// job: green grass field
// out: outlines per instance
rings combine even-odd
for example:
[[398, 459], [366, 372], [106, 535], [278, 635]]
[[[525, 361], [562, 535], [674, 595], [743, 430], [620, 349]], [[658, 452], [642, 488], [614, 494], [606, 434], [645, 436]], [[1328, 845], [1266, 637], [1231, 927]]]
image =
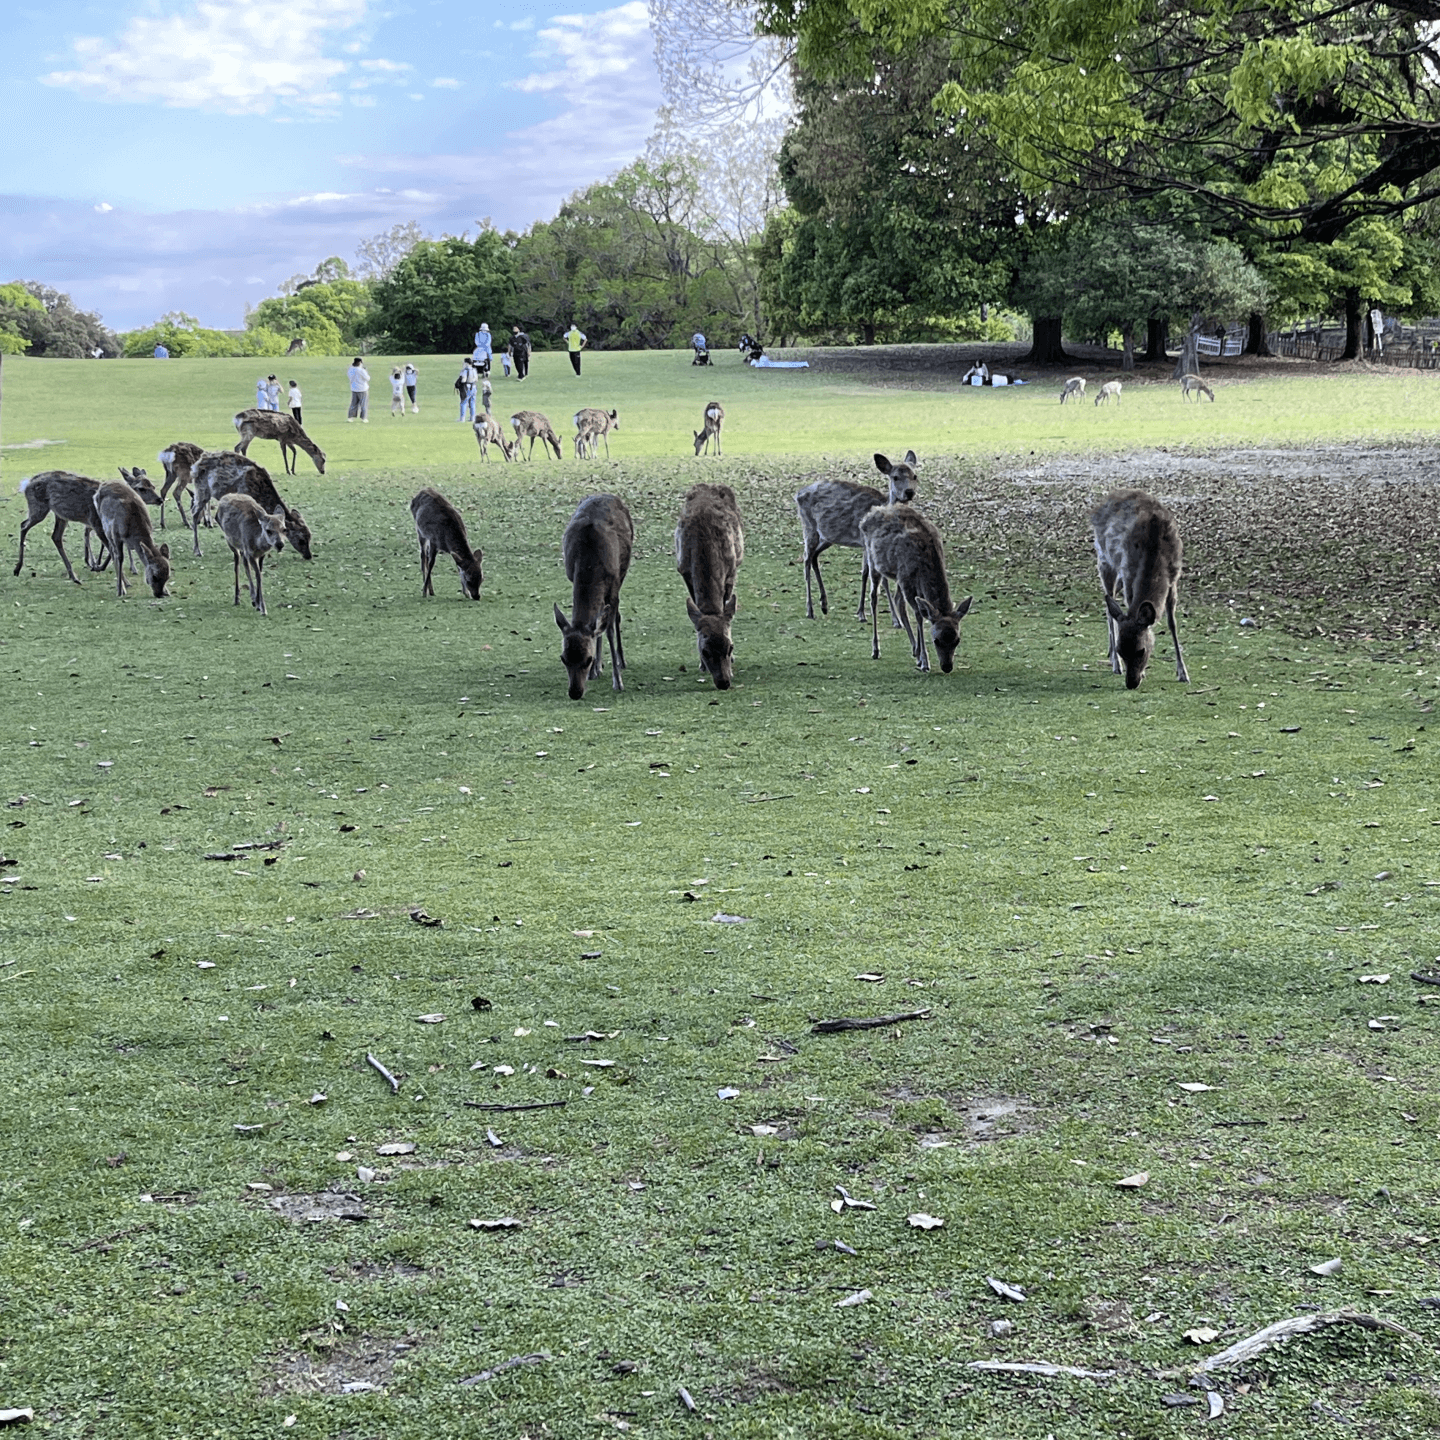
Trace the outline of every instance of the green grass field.
[[[1055, 388], [969, 394], [889, 375], [702, 373], [675, 356], [594, 355], [576, 384], [562, 355], [541, 355], [529, 388], [496, 382], [496, 409], [546, 408], [567, 440], [565, 463], [483, 467], [449, 400], [450, 367], [422, 359], [422, 416], [344, 426], [341, 365], [297, 367], [328, 474], [281, 478], [273, 445], [254, 447], [315, 533], [313, 562], [282, 554], [267, 571], [268, 620], [230, 604], [231, 563], [216, 530], [197, 561], [172, 518], [174, 596], [117, 601], [109, 572], [70, 586], [42, 527], [5, 597], [0, 990], [5, 1036], [0, 1406], [34, 1406], [36, 1429], [62, 1437], [767, 1437], [1294, 1437], [1431, 1435], [1440, 1423], [1437, 1182], [1440, 1136], [1434, 1005], [1440, 870], [1433, 757], [1434, 609], [1336, 641], [1321, 589], [1343, 571], [1354, 616], [1405, 580], [1412, 611], [1434, 592], [1385, 509], [1339, 550], [1329, 506], [1261, 476], [1213, 492], [1248, 497], [1242, 516], [1186, 491], [1189, 585], [1180, 629], [1194, 683], [1178, 686], [1166, 637], [1139, 692], [1111, 678], [1082, 505], [1098, 486], [1019, 491], [1026, 453], [1399, 437], [1423, 471], [1436, 425], [1434, 376], [1254, 379], [1188, 412], [1171, 388], [1138, 386], [1118, 412], [1055, 405]], [[854, 616], [859, 557], [827, 555], [831, 615], [806, 621], [792, 491], [914, 445], [959, 594], [976, 594], [953, 675], [920, 676], [889, 629], [877, 663]], [[58, 465], [104, 476], [182, 437], [222, 445], [253, 390], [254, 362], [6, 363], [4, 444], [65, 443], [4, 453], [3, 533], [14, 554], [18, 475]], [[625, 590], [627, 689], [568, 702], [551, 603], [567, 603], [558, 537], [576, 501], [601, 487], [622, 492], [636, 517], [637, 557]], [[701, 476], [734, 484], [748, 523], [732, 692], [702, 682], [669, 545], [681, 492]], [[1167, 1404], [1198, 1360], [1276, 1320], [1348, 1307], [1398, 1323], [1409, 1336], [1338, 1326], [1215, 1376], [1225, 1415]], [[437, 598], [422, 602], [408, 498], [423, 483], [454, 497], [486, 555], [478, 604], [437, 566]], [[620, 408], [610, 464], [569, 458], [569, 411], [582, 401]], [[726, 403], [726, 459], [694, 461], [687, 438], [706, 398]], [[967, 1368], [982, 1359], [1073, 1364], [1111, 1379], [1007, 1377]], [[1234, 532], [1282, 503], [1291, 519], [1256, 567]], [[927, 1010], [927, 1017], [854, 1034], [813, 1034], [815, 1020]], [[394, 1096], [367, 1053], [402, 1079]]]

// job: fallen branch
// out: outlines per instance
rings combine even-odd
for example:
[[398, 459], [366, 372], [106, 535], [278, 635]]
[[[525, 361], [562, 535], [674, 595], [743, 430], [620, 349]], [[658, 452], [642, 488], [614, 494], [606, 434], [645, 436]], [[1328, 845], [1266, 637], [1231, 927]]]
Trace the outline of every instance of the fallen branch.
[[512, 1104], [475, 1102], [467, 1100], [463, 1102], [464, 1106], [490, 1112], [514, 1112], [564, 1107], [568, 1102], [563, 1099], [547, 1102], [533, 1102]]
[[367, 1053], [366, 1059], [368, 1064], [377, 1071], [380, 1075], [390, 1086], [393, 1094], [399, 1094], [401, 1082], [371, 1053]]
[[1206, 1357], [1191, 1369], [1164, 1372], [1166, 1379], [1190, 1373], [1208, 1373], [1242, 1364], [1253, 1359], [1265, 1351], [1296, 1336], [1314, 1333], [1325, 1328], [1340, 1324], [1353, 1324], [1360, 1328], [1375, 1331], [1386, 1331], [1413, 1340], [1421, 1338], [1396, 1322], [1346, 1308], [1341, 1310], [1298, 1316], [1277, 1322], [1213, 1355]]
[[1032, 1374], [1050, 1378], [1065, 1376], [1098, 1380], [1113, 1378], [1117, 1372], [1113, 1370], [1095, 1371], [1069, 1366], [1038, 1362], [1009, 1362], [984, 1360], [969, 1362], [967, 1368], [994, 1373]]
[[856, 1018], [844, 1017], [817, 1022], [812, 1027], [812, 1033], [825, 1034], [849, 1031], [882, 1028], [896, 1024], [930, 1017], [930, 1007], [918, 1010], [876, 1017]]
[[461, 1386], [471, 1386], [491, 1380], [507, 1370], [518, 1367], [538, 1364], [549, 1360], [549, 1355], [544, 1353], [533, 1353], [508, 1359], [487, 1370], [482, 1371], [475, 1375], [458, 1381]]

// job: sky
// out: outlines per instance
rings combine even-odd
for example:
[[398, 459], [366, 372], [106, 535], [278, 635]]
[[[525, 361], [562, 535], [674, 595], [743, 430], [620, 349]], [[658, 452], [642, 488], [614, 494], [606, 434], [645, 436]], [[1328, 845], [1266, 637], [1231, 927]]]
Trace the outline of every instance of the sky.
[[513, 0], [242, 0], [7, 0], [0, 8], [0, 52], [9, 56], [0, 85], [11, 136], [0, 159], [0, 280], [39, 280], [63, 290], [117, 331], [147, 324], [165, 312], [182, 309], [217, 329], [241, 326], [246, 308], [331, 254], [352, 261], [359, 242], [399, 221], [417, 220], [429, 234], [473, 232], [485, 217], [504, 230], [551, 217], [566, 195], [619, 169], [644, 150], [661, 97], [646, 4]]

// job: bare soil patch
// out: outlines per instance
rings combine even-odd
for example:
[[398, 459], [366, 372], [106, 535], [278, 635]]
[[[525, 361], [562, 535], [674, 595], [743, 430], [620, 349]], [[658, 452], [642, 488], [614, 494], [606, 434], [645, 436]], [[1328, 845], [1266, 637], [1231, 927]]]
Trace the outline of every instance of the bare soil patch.
[[415, 1351], [419, 1342], [412, 1338], [399, 1339], [356, 1336], [341, 1338], [325, 1355], [299, 1352], [281, 1356], [275, 1362], [274, 1373], [265, 1393], [269, 1395], [288, 1394], [317, 1394], [340, 1395], [370, 1393], [382, 1390], [392, 1381], [397, 1363]]

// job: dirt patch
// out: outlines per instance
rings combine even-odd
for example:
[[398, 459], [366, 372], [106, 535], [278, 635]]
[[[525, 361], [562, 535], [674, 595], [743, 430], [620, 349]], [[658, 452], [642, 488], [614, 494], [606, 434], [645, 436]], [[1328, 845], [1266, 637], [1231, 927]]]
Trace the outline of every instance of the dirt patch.
[[960, 1103], [960, 1107], [966, 1118], [966, 1139], [974, 1145], [1015, 1137], [1028, 1132], [1034, 1127], [1026, 1121], [1032, 1107], [1020, 1097], [995, 1095], [970, 1099]]
[[294, 1223], [306, 1223], [336, 1220], [361, 1221], [370, 1218], [359, 1195], [348, 1192], [326, 1192], [315, 1194], [281, 1195], [265, 1201], [266, 1205]]
[[284, 1394], [317, 1394], [340, 1395], [371, 1393], [384, 1390], [392, 1380], [398, 1363], [415, 1351], [419, 1343], [415, 1338], [392, 1339], [369, 1336], [342, 1337], [324, 1354], [296, 1352], [276, 1359], [272, 1378], [264, 1393], [269, 1396]]

